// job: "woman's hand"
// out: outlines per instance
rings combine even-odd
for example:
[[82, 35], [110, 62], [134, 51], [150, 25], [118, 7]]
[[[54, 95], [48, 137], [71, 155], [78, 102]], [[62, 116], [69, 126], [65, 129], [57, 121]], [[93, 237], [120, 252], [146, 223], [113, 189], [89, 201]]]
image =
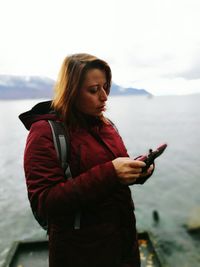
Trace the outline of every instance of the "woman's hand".
[[128, 185], [133, 184], [138, 179], [141, 177], [147, 176], [148, 175], [152, 172], [152, 168], [150, 167], [146, 172], [142, 173], [142, 168], [146, 166], [146, 165], [144, 162], [132, 159], [128, 157], [119, 157], [112, 161], [113, 164], [118, 177], [120, 182], [123, 184]]
[[154, 164], [150, 165], [150, 167], [144, 172], [142, 172], [140, 176], [141, 178], [151, 175], [152, 171], [153, 173], [154, 168]]

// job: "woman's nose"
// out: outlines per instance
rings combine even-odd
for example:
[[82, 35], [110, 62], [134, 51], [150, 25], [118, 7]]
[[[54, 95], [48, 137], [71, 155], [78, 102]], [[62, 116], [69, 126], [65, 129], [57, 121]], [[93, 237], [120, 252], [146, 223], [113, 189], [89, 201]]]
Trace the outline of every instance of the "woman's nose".
[[100, 92], [100, 100], [102, 101], [106, 101], [108, 97], [106, 92], [104, 88], [102, 88]]

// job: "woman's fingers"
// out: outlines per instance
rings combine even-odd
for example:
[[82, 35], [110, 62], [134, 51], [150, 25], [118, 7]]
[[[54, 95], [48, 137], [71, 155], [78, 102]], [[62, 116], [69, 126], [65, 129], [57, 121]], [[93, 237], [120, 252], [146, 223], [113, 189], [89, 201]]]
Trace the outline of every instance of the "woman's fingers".
[[130, 166], [134, 168], [142, 168], [146, 166], [146, 163], [142, 161], [136, 160], [134, 160], [130, 159]]
[[137, 178], [139, 178], [142, 172], [142, 168], [146, 166], [146, 165], [144, 162], [131, 159], [127, 157], [123, 157], [125, 158], [116, 158], [116, 159], [112, 161], [118, 177], [121, 183], [125, 184], [129, 184], [135, 182]]
[[141, 174], [141, 177], [143, 177], [151, 174], [154, 168], [154, 165], [153, 164], [151, 165], [150, 166], [145, 172]]
[[128, 175], [124, 177], [119, 177], [120, 182], [125, 185], [129, 185], [135, 183], [136, 181], [140, 176], [140, 174], [131, 174], [133, 175]]

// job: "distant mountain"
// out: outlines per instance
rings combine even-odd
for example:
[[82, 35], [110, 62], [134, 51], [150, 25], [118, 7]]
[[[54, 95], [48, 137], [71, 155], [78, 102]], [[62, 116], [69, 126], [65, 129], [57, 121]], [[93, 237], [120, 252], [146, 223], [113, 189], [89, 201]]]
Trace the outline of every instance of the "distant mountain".
[[[55, 81], [51, 79], [37, 76], [18, 76], [4, 75], [0, 75], [0, 99], [33, 99], [42, 98], [51, 99], [53, 95], [53, 87], [55, 83]], [[142, 89], [128, 88], [123, 88], [113, 83], [112, 86], [110, 95], [114, 96], [117, 95], [152, 95], [146, 91]]]
[[151, 94], [145, 90], [143, 89], [139, 89], [128, 87], [130, 88], [124, 88], [119, 86], [114, 83], [112, 83], [112, 85], [110, 95], [114, 95], [112, 96], [119, 95], [146, 95], [150, 96]]
[[4, 75], [0, 75], [0, 99], [22, 99], [43, 98], [51, 98], [53, 93], [53, 88], [54, 82], [52, 79], [35, 76], [16, 76]]

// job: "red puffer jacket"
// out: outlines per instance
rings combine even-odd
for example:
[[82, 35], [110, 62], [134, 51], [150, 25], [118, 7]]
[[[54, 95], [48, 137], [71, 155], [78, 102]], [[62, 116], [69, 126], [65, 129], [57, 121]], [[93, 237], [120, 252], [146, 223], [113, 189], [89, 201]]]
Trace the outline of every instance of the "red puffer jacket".
[[[129, 187], [119, 183], [112, 162], [117, 157], [128, 157], [127, 152], [121, 138], [112, 125], [106, 125], [100, 122], [91, 122], [90, 130], [83, 129], [70, 130], [70, 156], [69, 163], [73, 178], [66, 181], [55, 150], [50, 127], [47, 119], [57, 119], [55, 114], [49, 114], [49, 104], [44, 103], [36, 106], [32, 110], [22, 114], [20, 117], [27, 129], [30, 129], [25, 150], [24, 163], [28, 194], [31, 205], [37, 209], [41, 215], [48, 216], [49, 222], [49, 255], [50, 267], [126, 267], [124, 266], [136, 267], [140, 266], [139, 256], [135, 225], [134, 209]], [[80, 229], [76, 230], [74, 228], [75, 213], [80, 212]]]

